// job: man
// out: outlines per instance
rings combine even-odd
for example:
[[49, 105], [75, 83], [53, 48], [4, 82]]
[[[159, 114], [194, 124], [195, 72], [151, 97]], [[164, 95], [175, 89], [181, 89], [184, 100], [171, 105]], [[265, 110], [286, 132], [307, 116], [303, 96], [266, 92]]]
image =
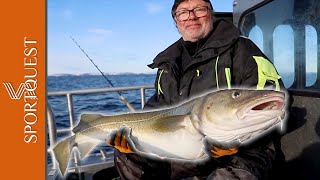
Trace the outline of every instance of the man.
[[[232, 23], [222, 20], [216, 20], [214, 16], [212, 4], [209, 0], [175, 0], [172, 10], [172, 16], [179, 32], [183, 37], [173, 44], [157, 56], [149, 67], [158, 69], [157, 77], [155, 83], [156, 92], [149, 100], [146, 105], [146, 108], [159, 108], [178, 103], [191, 97], [214, 89], [233, 88], [248, 88], [263, 89], [267, 86], [279, 90], [283, 86], [280, 78], [273, 65], [268, 61], [266, 56], [248, 39], [241, 37], [239, 31]], [[190, 163], [179, 163], [172, 161], [158, 161], [142, 157], [132, 154], [129, 146], [126, 142], [125, 135], [121, 132], [114, 132], [112, 137], [108, 140], [108, 144], [115, 146], [120, 152], [115, 150], [115, 165], [119, 172], [122, 179], [179, 179], [197, 176], [208, 177], [208, 179], [266, 179], [270, 178], [276, 155], [275, 148], [268, 137], [250, 146], [237, 149], [224, 149], [220, 147], [212, 148], [212, 160], [207, 161], [200, 164]]]

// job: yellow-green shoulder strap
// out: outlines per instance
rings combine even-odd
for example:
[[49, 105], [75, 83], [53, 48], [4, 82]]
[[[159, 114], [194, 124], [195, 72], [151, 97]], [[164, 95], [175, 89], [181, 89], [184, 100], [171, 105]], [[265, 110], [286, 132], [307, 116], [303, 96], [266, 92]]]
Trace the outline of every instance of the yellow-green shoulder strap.
[[225, 72], [227, 83], [227, 85], [228, 89], [231, 89], [231, 73], [230, 68], [225, 68]]
[[264, 88], [267, 81], [268, 80], [275, 82], [276, 86], [276, 90], [279, 91], [280, 89], [279, 79], [281, 78], [277, 72], [273, 64], [269, 61], [263, 57], [259, 56], [253, 56], [257, 64], [258, 68], [258, 80], [257, 89], [260, 90]]

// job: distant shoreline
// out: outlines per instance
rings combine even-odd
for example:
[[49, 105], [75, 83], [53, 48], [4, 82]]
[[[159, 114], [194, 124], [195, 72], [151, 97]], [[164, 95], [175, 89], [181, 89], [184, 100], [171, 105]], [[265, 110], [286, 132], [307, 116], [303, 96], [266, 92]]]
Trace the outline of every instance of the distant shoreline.
[[[83, 73], [81, 74], [56, 74], [46, 75], [49, 77], [53, 77], [68, 76], [99, 76], [102, 74], [96, 73]], [[124, 73], [122, 72], [120, 73], [105, 73], [103, 74], [111, 76], [114, 75], [155, 75], [156, 73], [157, 72], [143, 73], [138, 73], [124, 72]]]

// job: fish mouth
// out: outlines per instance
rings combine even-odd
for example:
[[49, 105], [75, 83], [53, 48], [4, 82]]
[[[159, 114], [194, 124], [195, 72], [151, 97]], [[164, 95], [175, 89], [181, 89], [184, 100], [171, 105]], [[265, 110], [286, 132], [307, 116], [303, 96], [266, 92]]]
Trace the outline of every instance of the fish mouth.
[[245, 118], [243, 117], [251, 114], [264, 113], [271, 113], [271, 111], [277, 112], [281, 111], [282, 112], [284, 111], [285, 103], [285, 98], [284, 94], [278, 93], [274, 93], [272, 94], [264, 95], [264, 96], [254, 103], [250, 105], [243, 109], [243, 111], [238, 111], [237, 116], [238, 114], [239, 119]]
[[260, 102], [251, 107], [251, 110], [255, 111], [259, 111], [264, 110], [262, 111], [271, 110], [282, 110], [284, 107], [284, 97], [276, 96], [275, 97], [267, 98], [264, 99]]
[[285, 103], [285, 98], [283, 94], [275, 93], [273, 94], [265, 95], [257, 102], [250, 106], [249, 105], [249, 110], [258, 111], [278, 110], [283, 110]]

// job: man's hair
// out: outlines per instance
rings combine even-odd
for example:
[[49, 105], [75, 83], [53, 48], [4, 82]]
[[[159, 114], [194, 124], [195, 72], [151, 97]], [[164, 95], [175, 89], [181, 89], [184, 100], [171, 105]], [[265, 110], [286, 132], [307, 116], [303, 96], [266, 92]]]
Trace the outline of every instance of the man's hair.
[[[174, 14], [176, 9], [177, 9], [178, 5], [183, 2], [187, 0], [175, 0], [173, 5], [172, 8], [171, 12], [172, 18], [174, 18]], [[203, 0], [204, 2], [208, 2], [210, 5], [211, 10], [213, 10], [213, 7], [210, 1], [211, 0]]]

